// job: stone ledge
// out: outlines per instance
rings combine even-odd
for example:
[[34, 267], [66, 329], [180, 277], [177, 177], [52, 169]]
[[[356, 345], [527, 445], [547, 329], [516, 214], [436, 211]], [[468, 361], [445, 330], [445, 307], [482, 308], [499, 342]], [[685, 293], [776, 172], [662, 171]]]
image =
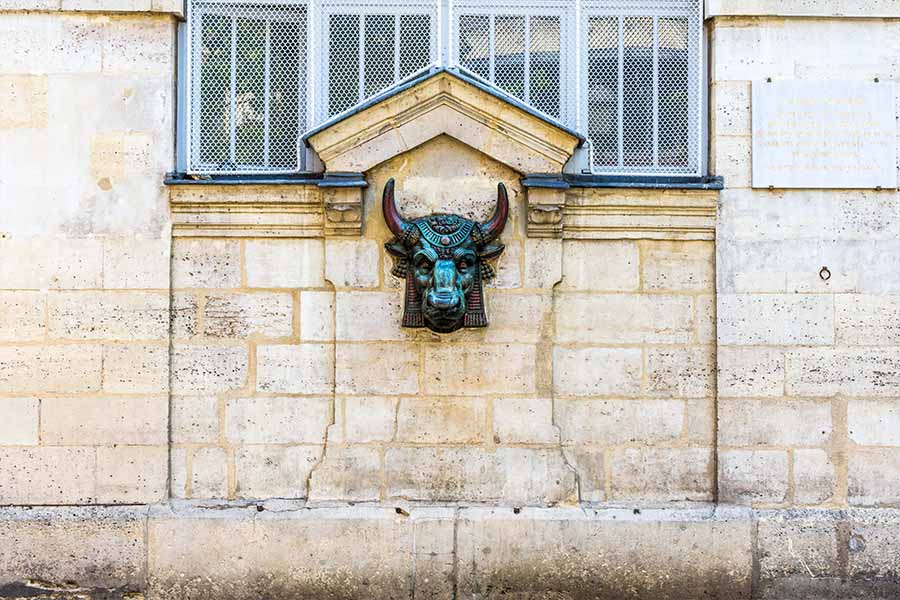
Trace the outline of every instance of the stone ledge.
[[858, 18], [900, 18], [900, 5], [894, 0], [706, 0], [705, 13], [706, 18], [737, 16], [807, 17]]
[[122, 599], [144, 594], [158, 600], [289, 598], [403, 599], [408, 598], [484, 598], [487, 590], [504, 590], [509, 597], [638, 598], [642, 600], [713, 597], [733, 599], [891, 598], [900, 576], [893, 543], [900, 531], [900, 511], [891, 509], [756, 511], [738, 507], [699, 505], [677, 508], [541, 509], [371, 506], [308, 508], [301, 502], [269, 501], [258, 504], [177, 503], [147, 507], [15, 508], [0, 508], [0, 597]]
[[119, 13], [153, 13], [170, 14], [179, 18], [184, 18], [184, 0], [0, 0], [0, 13], [17, 11], [64, 12]]

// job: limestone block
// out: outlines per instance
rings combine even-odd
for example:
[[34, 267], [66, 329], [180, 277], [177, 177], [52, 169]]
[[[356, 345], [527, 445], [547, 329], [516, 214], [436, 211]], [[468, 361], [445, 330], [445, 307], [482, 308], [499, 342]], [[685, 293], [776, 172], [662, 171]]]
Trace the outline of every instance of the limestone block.
[[655, 343], [666, 344], [689, 343], [693, 342], [693, 302], [690, 296], [613, 294], [605, 295], [568, 294], [558, 296], [555, 308], [557, 340], [563, 343], [623, 344], [628, 343]]
[[549, 333], [553, 300], [550, 294], [536, 294], [500, 293], [488, 292], [487, 307], [489, 327], [482, 331], [486, 342], [506, 342], [537, 343], [542, 336]]
[[835, 295], [836, 329], [837, 342], [846, 345], [900, 345], [900, 296], [880, 296], [845, 294]]
[[399, 443], [432, 444], [477, 444], [483, 442], [487, 428], [486, 403], [483, 399], [466, 398], [452, 399], [405, 398], [400, 400], [397, 416], [397, 429], [395, 441]]
[[715, 395], [715, 351], [713, 347], [704, 346], [700, 347], [674, 348], [647, 348], [646, 353], [647, 391], [649, 395], [656, 396], [693, 398], [708, 397]]
[[331, 292], [309, 292], [305, 291], [300, 293], [300, 341], [333, 341], [335, 336], [334, 317], [335, 294]]
[[[196, 288], [237, 288], [241, 285], [240, 256], [240, 242], [233, 240], [204, 240], [175, 238], [172, 244], [172, 285], [173, 289]], [[252, 284], [248, 276], [248, 283]]]
[[293, 321], [294, 305], [292, 295], [285, 293], [247, 293], [243, 294], [211, 294], [207, 295], [203, 313], [204, 335], [211, 337], [241, 339], [250, 337], [259, 338], [270, 338], [289, 337], [293, 331]]
[[718, 298], [718, 336], [720, 344], [741, 345], [828, 345], [834, 343], [834, 298], [829, 295], [803, 295], [751, 294], [741, 295], [721, 294]]
[[563, 444], [584, 444], [605, 445], [632, 444], [651, 445], [675, 441], [681, 437], [684, 428], [685, 404], [679, 400], [569, 400], [557, 399], [554, 406], [554, 421], [559, 428]]
[[[419, 366], [419, 352], [417, 348], [408, 344], [396, 343], [370, 343], [368, 344], [338, 344], [336, 348], [336, 388], [338, 394], [416, 394], [419, 390], [418, 374]], [[448, 390], [440, 393], [455, 393]]]
[[716, 398], [712, 398], [687, 400], [686, 405], [687, 416], [686, 429], [687, 441], [691, 444], [712, 446], [716, 444], [715, 436], [717, 432], [716, 421]]
[[784, 502], [787, 498], [788, 490], [788, 457], [785, 451], [766, 451], [731, 450], [719, 453], [719, 501], [741, 504], [775, 504]]
[[96, 135], [91, 139], [90, 153], [91, 175], [97, 179], [107, 178], [113, 181], [120, 181], [127, 177], [152, 173], [155, 167], [154, 156], [154, 141], [151, 133], [135, 132], [115, 132]]
[[842, 18], [855, 17], [871, 18], [900, 16], [897, 5], [889, 0], [708, 0], [705, 13], [707, 18], [719, 16], [737, 16], [741, 15], [754, 16], [815, 17], [838, 17]]
[[799, 513], [790, 517], [781, 512], [771, 511], [763, 511], [759, 514], [758, 533], [760, 576], [763, 580], [772, 580], [793, 575], [801, 575], [811, 577], [821, 577], [832, 576], [840, 571], [836, 520], [829, 513]]
[[719, 346], [717, 350], [718, 374], [717, 384], [719, 397], [743, 397], [780, 396], [784, 395], [785, 364], [785, 350], [775, 348]]
[[163, 502], [167, 499], [168, 469], [168, 449], [165, 445], [153, 447], [145, 446], [123, 446], [103, 447], [97, 448], [97, 501], [101, 503], [144, 504]]
[[0, 129], [25, 128], [43, 128], [47, 126], [48, 120], [47, 97], [48, 80], [46, 75], [1, 75], [0, 80], [0, 105], [4, 105], [4, 111], [0, 118]]
[[[535, 370], [537, 359], [535, 346], [521, 344], [473, 345], [429, 344], [424, 349], [423, 382], [423, 392], [427, 394], [442, 395], [525, 394], [535, 393], [536, 388]], [[448, 377], [447, 373], [454, 373], [454, 377]]]
[[39, 292], [17, 291], [0, 291], [0, 341], [30, 341], [43, 339], [46, 329], [45, 317], [46, 303], [46, 295]]
[[71, 11], [120, 11], [124, 10], [149, 11], [151, 6], [151, 0], [60, 0], [62, 5], [62, 10]]
[[848, 461], [848, 499], [851, 506], [876, 506], [897, 504], [900, 500], [900, 451], [896, 447], [876, 450], [855, 450], [850, 453]]
[[45, 445], [110, 445], [114, 444], [163, 445], [168, 442], [168, 400], [161, 396], [146, 397], [55, 397], [43, 398], [41, 402], [41, 439]]
[[[5, 15], [0, 26], [0, 36], [7, 50], [0, 58], [0, 73], [50, 74], [55, 73], [100, 73], [102, 66], [102, 39], [105, 27], [101, 21], [83, 17], [61, 17], [55, 14], [23, 14]], [[40, 48], [42, 52], [34, 52], [34, 48]]]
[[96, 391], [100, 389], [102, 359], [100, 346], [80, 344], [68, 345], [54, 345], [11, 347], [0, 347], [0, 392], [5, 393], [44, 392], [58, 392], [71, 393]]
[[887, 583], [886, 589], [890, 593], [896, 590], [896, 582], [900, 569], [896, 547], [896, 543], [900, 529], [900, 516], [896, 509], [851, 509], [849, 522], [850, 528], [848, 570], [851, 577], [871, 579], [876, 577]]
[[814, 505], [824, 503], [834, 496], [836, 479], [835, 466], [825, 450], [813, 449], [795, 449], [793, 463], [794, 495], [794, 502], [798, 504]]
[[[344, 429], [344, 439], [348, 442], [382, 442], [392, 440], [396, 434], [396, 420], [399, 400], [394, 398], [374, 397], [346, 397], [341, 400], [343, 407], [343, 415], [337, 417], [336, 424]], [[329, 431], [329, 443], [335, 439]]]
[[712, 115], [714, 120], [711, 129], [714, 136], [730, 135], [743, 136], [751, 136], [751, 128], [750, 81], [715, 81], [711, 89], [710, 102], [714, 109]]
[[105, 289], [169, 289], [171, 243], [170, 239], [150, 239], [108, 238], [103, 240], [103, 283]]
[[146, 532], [146, 509], [134, 507], [66, 507], [62, 508], [5, 508], [0, 511], [0, 564], [5, 565], [0, 572], [0, 588], [5, 589], [31, 582], [36, 589], [25, 591], [45, 595], [46, 590], [38, 590], [41, 583], [51, 585], [69, 582], [67, 587], [85, 591], [116, 590], [123, 594], [141, 591], [147, 579], [145, 538]]
[[103, 259], [103, 250], [102, 241], [91, 239], [75, 239], [34, 237], [11, 240], [0, 240], [0, 254], [13, 259], [0, 262], [0, 279], [3, 283], [4, 288], [21, 290], [34, 289], [81, 289], [88, 288], [97, 289], [102, 287]]
[[94, 448], [78, 447], [32, 447], [28, 448], [0, 447], [0, 504], [7, 505], [64, 504], [88, 504], [96, 501], [95, 488], [95, 473], [96, 457]]
[[[162, 17], [153, 18], [114, 19], [104, 31], [103, 44], [103, 73], [134, 75], [149, 78], [171, 78], [176, 65], [174, 25], [170, 19]], [[103, 5], [112, 2], [128, 5], [130, 10], [135, 10], [135, 0], [99, 0]], [[146, 6], [145, 10], [151, 10], [151, 0], [137, 0]], [[77, 0], [79, 2], [98, 2], [98, 0]], [[64, 4], [73, 1], [64, 0]]]
[[610, 500], [653, 502], [708, 501], [713, 497], [712, 451], [705, 448], [675, 448], [655, 449], [632, 448], [614, 451], [612, 458]]
[[323, 444], [325, 440], [325, 430], [331, 422], [331, 400], [327, 398], [244, 398], [227, 400], [225, 423], [227, 441], [234, 444]]
[[335, 295], [336, 311], [335, 319], [336, 325], [336, 339], [340, 341], [399, 341], [408, 339], [414, 335], [410, 330], [401, 327], [404, 299], [401, 292], [368, 292], [340, 292]]
[[471, 509], [462, 509], [457, 532], [458, 554], [468, 559], [460, 563], [459, 598], [475, 598], [481, 590], [501, 590], [510, 598], [616, 598], [749, 598], [753, 573], [751, 526], [749, 519], [710, 516], [706, 511], [679, 511], [672, 514], [645, 509], [638, 514], [614, 509], [587, 511], [580, 509], [524, 509], [518, 515], [507, 509]]
[[169, 350], [167, 346], [161, 345], [129, 344], [108, 344], [103, 347], [103, 390], [108, 393], [145, 394], [164, 393], [168, 391], [169, 381]]
[[494, 442], [501, 444], [559, 444], [559, 430], [554, 426], [553, 413], [553, 401], [548, 398], [498, 398], [493, 401], [493, 417], [492, 421]]
[[574, 469], [578, 477], [579, 499], [582, 503], [599, 503], [607, 500], [606, 489], [605, 448], [588, 448], [576, 446], [567, 446], [562, 448], [568, 464]]
[[48, 336], [59, 339], [92, 340], [98, 339], [113, 340], [160, 340], [168, 338], [169, 300], [167, 294], [135, 292], [62, 292], [48, 295]]
[[329, 393], [333, 391], [335, 371], [334, 364], [334, 349], [332, 345], [318, 344], [300, 344], [298, 345], [262, 345], [257, 347], [257, 361], [256, 386], [259, 391], [270, 393], [315, 394]]
[[493, 454], [476, 447], [444, 448], [417, 447], [413, 448], [389, 448], [384, 456], [388, 498], [431, 501], [454, 501], [499, 502], [530, 505], [552, 505], [568, 499], [575, 491], [574, 473], [568, 468], [559, 449], [498, 448]]
[[148, 565], [151, 572], [149, 597], [165, 600], [180, 600], [274, 598], [344, 598], [399, 599], [412, 597], [412, 520], [399, 518], [393, 509], [366, 509], [367, 517], [359, 518], [352, 508], [324, 509], [290, 512], [224, 511], [224, 516], [207, 516], [203, 511], [163, 512], [150, 524]]
[[765, 400], [741, 399], [739, 400], [721, 400], [718, 412], [719, 416], [719, 443], [724, 446], [752, 446], [756, 445], [775, 446], [822, 446], [827, 444], [832, 434], [832, 420], [831, 403], [826, 401], [804, 400]]
[[184, 448], [176, 448], [170, 446], [170, 494], [172, 498], [177, 498], [182, 499], [187, 497], [188, 475], [188, 450]]
[[175, 396], [171, 398], [170, 411], [170, 419], [171, 439], [173, 444], [211, 444], [217, 442], [219, 435], [219, 427], [218, 400], [214, 397], [183, 397]]
[[309, 475], [321, 458], [322, 450], [321, 446], [244, 446], [235, 451], [236, 495], [240, 498], [258, 499], [273, 498], [302, 498], [307, 496], [307, 482]]
[[325, 244], [325, 278], [338, 288], [370, 288], [379, 286], [379, 265], [380, 255], [379, 244], [374, 240], [340, 240], [328, 239]]
[[0, 398], [0, 446], [33, 446], [39, 444], [39, 412], [40, 400], [36, 398]]
[[248, 361], [248, 350], [243, 346], [194, 346], [177, 344], [173, 346], [171, 361], [171, 393], [183, 395], [224, 392], [244, 388], [247, 383]]
[[724, 178], [730, 188], [749, 188], [751, 184], [751, 138], [747, 136], [723, 136], [715, 139], [714, 153], [711, 158], [714, 174]]
[[524, 242], [524, 276], [523, 287], [543, 289], [551, 288], [562, 279], [562, 254], [563, 244], [560, 240], [537, 239], [528, 238]]
[[171, 337], [176, 340], [188, 340], [199, 334], [199, 308], [200, 300], [197, 294], [190, 292], [173, 292], [171, 296], [170, 321], [171, 333]]
[[713, 295], [700, 295], [695, 298], [695, 325], [697, 342], [703, 344], [712, 344], [717, 342], [717, 316], [716, 297]]
[[553, 384], [556, 393], [565, 396], [635, 396], [641, 393], [642, 351], [638, 348], [576, 348], [556, 347], [554, 351]]
[[191, 497], [198, 498], [224, 498], [228, 496], [228, 457], [225, 448], [205, 447], [194, 450], [191, 465]]
[[562, 289], [576, 291], [637, 291], [640, 285], [640, 260], [638, 243], [629, 241], [584, 241], [566, 240], [563, 244], [563, 276]]
[[309, 501], [338, 500], [344, 502], [351, 501], [377, 501], [381, 495], [381, 484], [382, 462], [379, 449], [371, 447], [327, 445], [324, 461], [312, 473], [309, 480]]
[[831, 396], [835, 395], [893, 397], [900, 395], [900, 355], [892, 348], [881, 349], [875, 348], [847, 349], [835, 348], [797, 348], [788, 352], [786, 373], [788, 394], [795, 396]]
[[247, 282], [250, 287], [271, 288], [319, 288], [324, 286], [324, 266], [325, 250], [322, 240], [247, 240], [246, 245], [246, 260]]
[[[712, 81], [753, 81], [770, 77], [774, 79], [792, 79], [795, 75], [795, 53], [791, 52], [794, 45], [790, 43], [791, 30], [783, 26], [783, 20], [762, 21], [755, 27], [739, 27], [717, 26], [713, 42], [712, 59], [710, 74]], [[748, 53], [746, 48], [755, 48], [754, 52]]]
[[59, 10], [60, 6], [61, 0], [0, 0], [0, 10], [8, 11], [19, 10], [25, 10], [25, 9], [38, 11], [49, 10]]
[[699, 241], [687, 242], [674, 242], [654, 241], [641, 244], [641, 275], [642, 289], [646, 291], [691, 292], [712, 292], [715, 288], [714, 244]]
[[849, 399], [847, 407], [847, 425], [850, 439], [857, 444], [871, 446], [900, 446], [900, 403], [895, 399], [874, 400], [858, 399]]
[[487, 288], [507, 289], [522, 288], [523, 276], [523, 270], [522, 266], [523, 258], [523, 251], [521, 241], [512, 239], [503, 240], [505, 245], [505, 249], [502, 255], [498, 258], [494, 264], [496, 273], [496, 277], [487, 283]]

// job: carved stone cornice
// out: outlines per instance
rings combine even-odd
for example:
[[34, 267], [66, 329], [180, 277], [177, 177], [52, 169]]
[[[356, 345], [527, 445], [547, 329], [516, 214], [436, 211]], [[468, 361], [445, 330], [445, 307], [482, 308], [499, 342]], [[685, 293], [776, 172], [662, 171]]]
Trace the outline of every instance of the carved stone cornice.
[[407, 87], [396, 90], [384, 97], [376, 99], [354, 112], [311, 132], [305, 138], [329, 170], [363, 172], [397, 155], [412, 149], [440, 135], [448, 135], [476, 149], [519, 172], [560, 172], [581, 140], [578, 135], [510, 101], [488, 91], [452, 72], [444, 70], [434, 73]]

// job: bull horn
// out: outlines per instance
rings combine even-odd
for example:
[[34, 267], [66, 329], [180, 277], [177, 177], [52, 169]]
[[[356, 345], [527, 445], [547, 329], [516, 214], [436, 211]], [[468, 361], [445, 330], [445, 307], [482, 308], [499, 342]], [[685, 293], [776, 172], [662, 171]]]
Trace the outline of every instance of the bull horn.
[[498, 237], [503, 231], [507, 222], [509, 211], [509, 201], [506, 188], [503, 183], [499, 183], [497, 204], [493, 216], [485, 223], [479, 225], [481, 229], [485, 243], [489, 243]]
[[402, 237], [409, 223], [404, 220], [400, 214], [395, 201], [394, 192], [395, 182], [392, 177], [387, 183], [384, 189], [382, 202], [383, 216], [388, 227], [393, 234], [398, 237]]

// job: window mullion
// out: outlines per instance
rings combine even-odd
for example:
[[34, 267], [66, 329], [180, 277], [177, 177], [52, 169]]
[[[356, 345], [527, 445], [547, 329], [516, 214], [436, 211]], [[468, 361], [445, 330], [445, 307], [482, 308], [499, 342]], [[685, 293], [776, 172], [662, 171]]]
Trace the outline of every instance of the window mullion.
[[230, 141], [229, 153], [229, 157], [232, 168], [236, 168], [236, 141], [237, 133], [236, 129], [237, 79], [237, 17], [231, 17], [231, 45], [230, 68], [230, 117], [229, 121], [230, 129], [229, 137]]
[[496, 41], [495, 26], [495, 17], [492, 13], [489, 18], [489, 80], [492, 84], [495, 83], [496, 53], [495, 45]]
[[365, 98], [365, 74], [366, 70], [365, 57], [365, 14], [359, 14], [359, 34], [358, 53], [359, 67], [358, 90], [358, 102], [362, 102]]
[[653, 167], [659, 167], [659, 131], [660, 127], [659, 114], [659, 17], [654, 15], [653, 20], [652, 49], [653, 62], [652, 71], [653, 83], [652, 100], [653, 104], [652, 111], [652, 141]]
[[265, 46], [264, 69], [264, 118], [263, 123], [264, 127], [263, 138], [264, 166], [270, 167], [270, 100], [271, 92], [270, 88], [271, 66], [271, 19], [265, 20]]
[[625, 72], [624, 63], [625, 43], [624, 28], [625, 18], [619, 15], [618, 20], [618, 92], [618, 113], [617, 117], [618, 125], [618, 165], [621, 169], [624, 165], [624, 80]]
[[531, 20], [531, 15], [527, 14], [524, 19], [524, 34], [523, 51], [524, 69], [523, 78], [524, 100], [525, 103], [530, 103], [530, 74]]

